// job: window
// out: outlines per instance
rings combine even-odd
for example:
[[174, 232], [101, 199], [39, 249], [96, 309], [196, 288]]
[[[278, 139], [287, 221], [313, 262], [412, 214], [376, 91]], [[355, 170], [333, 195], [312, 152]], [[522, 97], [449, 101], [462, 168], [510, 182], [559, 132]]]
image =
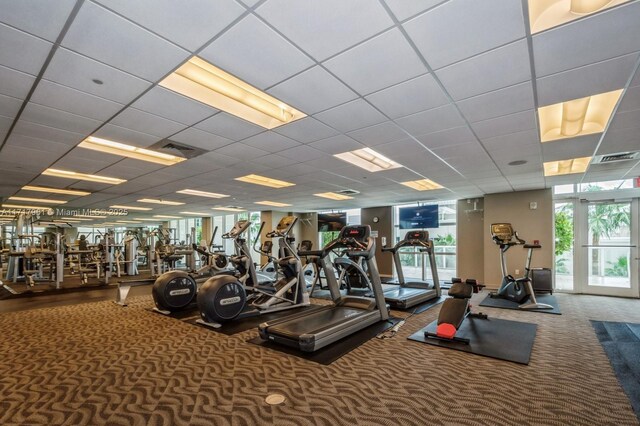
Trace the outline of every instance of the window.
[[[456, 227], [457, 204], [455, 200], [427, 203], [429, 204], [438, 204], [439, 227], [426, 229], [434, 243], [437, 267], [440, 280], [449, 280], [456, 275]], [[422, 276], [429, 277], [424, 268], [428, 268], [429, 262], [425, 255], [410, 247], [406, 247], [400, 256], [404, 274], [408, 278], [421, 279]], [[400, 207], [410, 207], [417, 206], [417, 204], [407, 204], [409, 205], [394, 206], [394, 239], [393, 244], [397, 243], [405, 235], [408, 230], [404, 230], [399, 229], [399, 211]]]
[[[331, 232], [318, 232], [318, 239], [319, 247], [324, 247], [328, 243], [338, 237], [340, 231], [335, 231]], [[345, 211], [347, 218], [347, 225], [356, 225], [361, 223], [361, 209], [351, 209]], [[318, 212], [321, 213], [330, 213], [328, 212]]]

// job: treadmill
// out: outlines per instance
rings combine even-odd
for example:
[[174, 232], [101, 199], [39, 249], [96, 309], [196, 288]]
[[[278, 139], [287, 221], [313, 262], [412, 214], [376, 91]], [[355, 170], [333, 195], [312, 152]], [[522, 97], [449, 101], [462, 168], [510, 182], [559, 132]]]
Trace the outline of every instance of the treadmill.
[[[394, 247], [387, 248], [383, 247], [381, 252], [389, 252], [393, 255], [395, 266], [398, 276], [398, 285], [394, 288], [383, 293], [386, 301], [392, 308], [403, 309], [407, 309], [424, 302], [440, 297], [441, 293], [440, 282], [438, 276], [433, 243], [430, 239], [428, 231], [409, 231], [402, 240], [397, 243]], [[400, 256], [400, 249], [404, 247], [417, 247], [418, 249], [427, 253], [429, 259], [431, 272], [434, 283], [433, 285], [423, 281], [406, 282], [404, 276]]]
[[[388, 307], [385, 302], [375, 256], [375, 241], [370, 235], [371, 231], [369, 225], [351, 225], [343, 228], [337, 238], [318, 251], [299, 251], [300, 256], [318, 256], [320, 265], [325, 273], [333, 304], [310, 311], [306, 311], [279, 319], [265, 322], [259, 325], [259, 333], [262, 339], [271, 341], [307, 352], [313, 352], [380, 321], [386, 321], [389, 317]], [[367, 264], [375, 298], [341, 295], [332, 262], [327, 258], [332, 250], [346, 250], [349, 256], [363, 258]]]

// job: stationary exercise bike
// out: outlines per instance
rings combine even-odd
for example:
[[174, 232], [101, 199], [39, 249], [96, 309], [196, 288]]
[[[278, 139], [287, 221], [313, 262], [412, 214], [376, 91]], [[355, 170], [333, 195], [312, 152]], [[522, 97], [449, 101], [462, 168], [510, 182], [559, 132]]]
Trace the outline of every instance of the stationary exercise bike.
[[[503, 298], [519, 304], [519, 309], [554, 309], [551, 305], [537, 302], [530, 277], [530, 268], [533, 250], [541, 248], [540, 244], [527, 244], [525, 240], [520, 239], [510, 223], [496, 223], [491, 225], [491, 233], [493, 241], [499, 246], [500, 250], [501, 267], [503, 278], [500, 288], [495, 292], [490, 293], [489, 296], [493, 298]], [[512, 246], [521, 245], [528, 250], [523, 277], [519, 278], [515, 278], [507, 273], [506, 259], [505, 254]]]
[[488, 319], [487, 315], [482, 313], [472, 313], [470, 299], [473, 293], [477, 293], [485, 286], [479, 283], [474, 279], [468, 279], [463, 282], [460, 278], [452, 278], [452, 285], [448, 292], [450, 297], [445, 300], [439, 314], [437, 322], [437, 328], [435, 333], [424, 331], [425, 338], [431, 338], [446, 341], [452, 341], [465, 344], [469, 344], [471, 340], [456, 335], [464, 320], [469, 317], [483, 319]]

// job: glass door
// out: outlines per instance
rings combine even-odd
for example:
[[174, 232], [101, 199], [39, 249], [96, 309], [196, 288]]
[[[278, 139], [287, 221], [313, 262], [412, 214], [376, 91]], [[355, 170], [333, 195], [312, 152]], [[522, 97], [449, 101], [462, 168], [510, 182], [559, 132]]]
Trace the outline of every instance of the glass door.
[[631, 201], [588, 201], [580, 203], [580, 228], [583, 232], [577, 233], [576, 243], [580, 250], [580, 267], [578, 272], [580, 279], [575, 280], [576, 291], [583, 293], [631, 297], [638, 297], [638, 198]]

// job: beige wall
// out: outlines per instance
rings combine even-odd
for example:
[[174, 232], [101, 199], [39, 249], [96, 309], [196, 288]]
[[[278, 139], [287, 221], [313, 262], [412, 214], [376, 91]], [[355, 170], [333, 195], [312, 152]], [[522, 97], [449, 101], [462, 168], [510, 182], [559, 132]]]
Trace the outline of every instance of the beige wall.
[[[380, 275], [391, 277], [393, 274], [393, 261], [391, 253], [381, 253], [382, 241], [382, 237], [385, 237], [388, 245], [393, 244], [393, 207], [388, 206], [383, 207], [365, 208], [361, 209], [361, 223], [365, 225], [370, 225], [372, 231], [378, 231], [378, 236], [376, 240], [376, 260]], [[378, 217], [379, 221], [376, 223], [373, 222], [373, 217]]]
[[[551, 189], [540, 190], [492, 194], [486, 195], [484, 199], [484, 274], [484, 283], [491, 288], [497, 288], [502, 280], [499, 259], [499, 249], [490, 238], [490, 227], [491, 223], [506, 222], [511, 223], [521, 238], [531, 243], [538, 239], [543, 248], [534, 250], [532, 263], [532, 267], [541, 267], [552, 268], [553, 262], [553, 203]], [[507, 253], [507, 262], [508, 272], [515, 276], [518, 268], [521, 276], [523, 272], [527, 250], [519, 246], [510, 249]], [[538, 203], [536, 209], [530, 209], [530, 202]], [[463, 238], [459, 238], [459, 244], [463, 243]]]
[[484, 227], [483, 212], [484, 200], [481, 198], [477, 199], [468, 199], [458, 200], [457, 205], [457, 276], [464, 279], [473, 278], [483, 282], [484, 278]]

